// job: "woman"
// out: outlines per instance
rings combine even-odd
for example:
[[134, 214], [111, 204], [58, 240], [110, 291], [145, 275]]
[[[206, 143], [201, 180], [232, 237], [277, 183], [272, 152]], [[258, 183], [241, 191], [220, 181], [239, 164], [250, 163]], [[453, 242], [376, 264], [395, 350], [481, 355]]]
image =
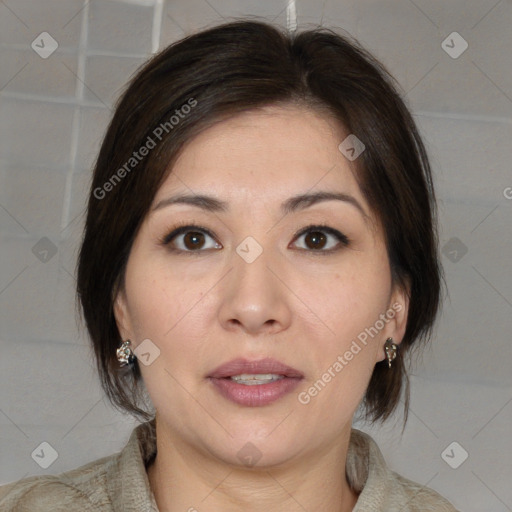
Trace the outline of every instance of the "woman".
[[1, 510], [204, 511], [452, 511], [456, 509], [434, 491], [391, 472], [372, 438], [350, 426], [360, 404], [371, 421], [384, 421], [395, 410], [403, 393], [407, 414], [408, 388], [404, 360], [414, 343], [428, 338], [439, 307], [440, 281], [432, 177], [426, 153], [414, 123], [385, 69], [355, 42], [322, 28], [290, 35], [266, 23], [239, 21], [209, 29], [171, 45], [140, 69], [121, 99], [107, 132], [94, 171], [84, 236], [78, 262], [77, 288], [104, 389], [114, 405], [143, 419], [123, 451], [57, 476], [32, 477], [2, 488]]

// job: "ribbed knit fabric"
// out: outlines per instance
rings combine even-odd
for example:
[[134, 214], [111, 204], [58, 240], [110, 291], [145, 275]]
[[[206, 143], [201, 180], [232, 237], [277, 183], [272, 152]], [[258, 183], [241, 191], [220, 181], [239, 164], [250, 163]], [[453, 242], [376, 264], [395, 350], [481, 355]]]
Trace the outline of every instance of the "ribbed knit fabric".
[[[70, 471], [58, 475], [29, 477], [0, 487], [0, 511], [8, 512], [159, 512], [146, 474], [146, 465], [154, 456], [156, 452], [155, 419], [137, 426], [133, 431], [127, 444], [121, 452], [97, 460]], [[458, 512], [453, 506], [436, 492], [402, 477], [388, 468], [377, 445], [370, 436], [356, 429], [352, 429], [346, 464], [346, 473], [349, 484], [360, 494], [353, 512]]]

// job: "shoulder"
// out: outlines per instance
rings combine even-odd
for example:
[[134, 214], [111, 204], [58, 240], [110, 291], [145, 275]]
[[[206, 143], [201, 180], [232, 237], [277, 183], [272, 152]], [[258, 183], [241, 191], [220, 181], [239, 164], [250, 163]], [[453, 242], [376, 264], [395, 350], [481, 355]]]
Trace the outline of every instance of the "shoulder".
[[438, 493], [432, 489], [410, 480], [390, 470], [390, 477], [396, 490], [400, 489], [400, 493], [403, 497], [406, 507], [403, 512], [458, 512], [453, 505]]
[[5, 512], [25, 512], [37, 510], [39, 512], [61, 512], [85, 511], [103, 512], [112, 511], [106, 485], [107, 468], [115, 462], [116, 454], [89, 463], [78, 468], [58, 475], [38, 476], [30, 477], [4, 485], [0, 487], [0, 511]]
[[412, 481], [391, 470], [387, 465], [382, 454], [375, 441], [366, 433], [353, 429], [352, 432], [350, 450], [348, 456], [347, 474], [352, 476], [350, 481], [353, 488], [360, 493], [354, 512], [370, 510], [385, 510], [389, 512], [458, 512], [449, 502], [433, 489]]

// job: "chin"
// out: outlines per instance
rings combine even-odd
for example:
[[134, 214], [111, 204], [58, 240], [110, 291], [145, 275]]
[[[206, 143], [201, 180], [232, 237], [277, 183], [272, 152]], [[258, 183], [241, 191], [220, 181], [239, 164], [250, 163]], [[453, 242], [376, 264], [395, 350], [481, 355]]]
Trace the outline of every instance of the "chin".
[[263, 435], [261, 430], [256, 430], [253, 428], [248, 428], [241, 432], [232, 432], [234, 438], [229, 438], [228, 443], [221, 446], [218, 453], [220, 459], [232, 466], [258, 469], [279, 466], [285, 464], [292, 458], [298, 454], [300, 450], [300, 444], [295, 433], [282, 432], [267, 434], [273, 430], [265, 427]]

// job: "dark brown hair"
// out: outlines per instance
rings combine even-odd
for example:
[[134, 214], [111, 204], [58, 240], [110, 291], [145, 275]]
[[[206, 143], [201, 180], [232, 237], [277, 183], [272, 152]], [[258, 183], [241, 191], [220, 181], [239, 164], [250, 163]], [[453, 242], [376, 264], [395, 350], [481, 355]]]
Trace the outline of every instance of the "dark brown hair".
[[428, 339], [440, 304], [441, 271], [437, 250], [436, 211], [431, 172], [425, 148], [412, 118], [393, 79], [380, 63], [354, 40], [323, 27], [291, 33], [265, 22], [240, 20], [210, 28], [174, 43], [155, 56], [139, 70], [120, 99], [103, 141], [95, 167], [88, 205], [85, 229], [77, 265], [77, 294], [93, 345], [103, 388], [113, 405], [143, 419], [153, 417], [144, 407], [140, 370], [136, 361], [133, 371], [121, 372], [115, 353], [121, 341], [114, 316], [113, 305], [117, 291], [123, 284], [124, 272], [132, 244], [159, 188], [184, 145], [201, 131], [222, 119], [240, 112], [270, 105], [295, 104], [326, 112], [334, 116], [348, 133], [355, 134], [365, 145], [365, 151], [356, 159], [356, 178], [365, 197], [383, 228], [394, 282], [411, 291], [406, 331], [391, 371], [385, 361], [376, 364], [363, 402], [368, 420], [385, 420], [394, 410], [404, 393], [406, 419], [409, 399], [409, 384], [403, 357], [415, 341]]

